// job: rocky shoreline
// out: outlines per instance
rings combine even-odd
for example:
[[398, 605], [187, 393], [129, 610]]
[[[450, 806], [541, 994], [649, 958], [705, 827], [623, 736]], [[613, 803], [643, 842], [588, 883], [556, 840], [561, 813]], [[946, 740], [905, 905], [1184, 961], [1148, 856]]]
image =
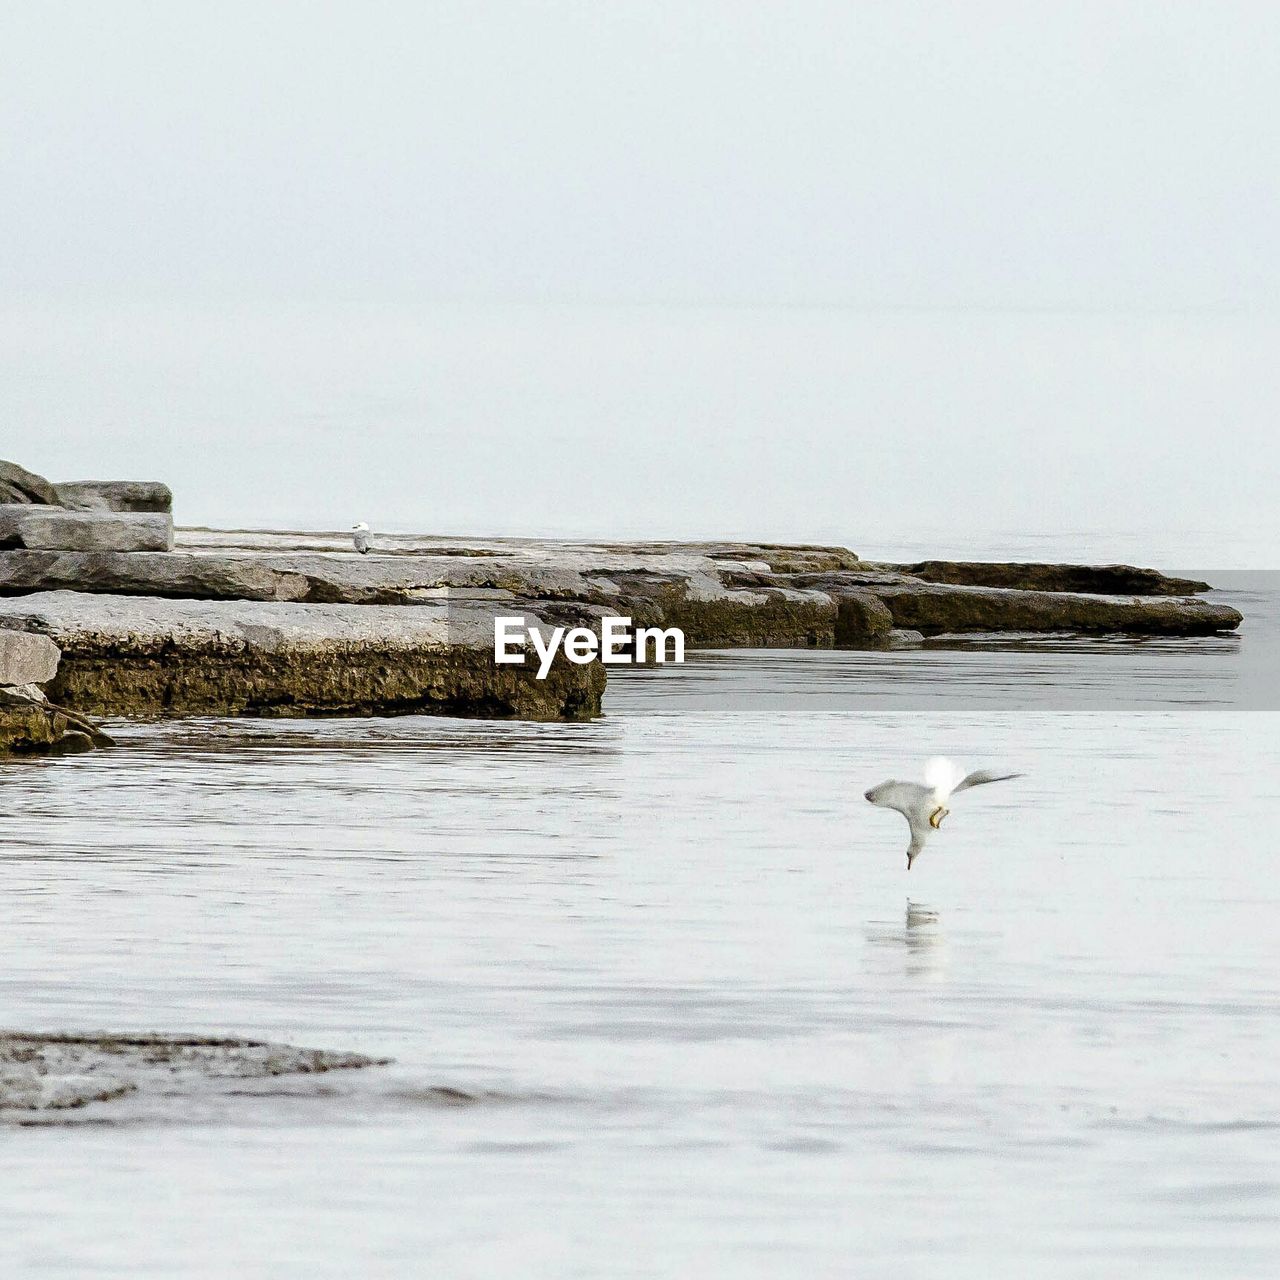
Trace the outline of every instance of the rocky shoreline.
[[545, 681], [525, 667], [494, 667], [491, 611], [463, 603], [406, 608], [269, 602], [180, 600], [58, 591], [0, 599], [0, 630], [14, 628], [51, 637], [62, 651], [58, 672], [46, 688], [51, 698], [86, 715], [155, 718], [202, 715], [309, 716], [371, 715], [419, 712], [540, 720], [573, 720], [598, 714], [605, 681], [603, 667], [557, 663]]
[[493, 663], [493, 616], [520, 615], [532, 626], [597, 625], [603, 615], [629, 615], [637, 625], [682, 628], [689, 647], [901, 647], [961, 634], [1199, 636], [1236, 629], [1240, 612], [1206, 596], [1210, 584], [1125, 565], [1099, 566], [928, 561], [910, 565], [867, 563], [845, 547], [751, 543], [627, 543], [377, 536], [370, 554], [358, 555], [344, 534], [173, 529], [168, 488], [150, 482], [79, 482], [55, 485], [9, 463], [0, 465], [0, 630], [46, 637], [62, 652], [56, 673], [41, 683], [46, 699], [73, 716], [346, 715], [418, 711], [533, 719], [585, 719], [600, 712], [606, 674], [598, 662], [578, 667], [559, 657], [544, 682], [530, 668]]

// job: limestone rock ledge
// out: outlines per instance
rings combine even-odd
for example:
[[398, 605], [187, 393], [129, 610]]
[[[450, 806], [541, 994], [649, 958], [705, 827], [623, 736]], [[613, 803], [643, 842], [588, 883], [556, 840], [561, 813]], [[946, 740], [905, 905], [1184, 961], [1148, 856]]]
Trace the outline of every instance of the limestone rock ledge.
[[1197, 598], [1144, 597], [1116, 597], [1082, 593], [1022, 590], [988, 587], [959, 587], [937, 584], [886, 584], [876, 587], [876, 595], [888, 606], [897, 627], [913, 629], [927, 635], [972, 632], [1074, 633], [1179, 636], [1201, 636], [1234, 629], [1243, 620], [1239, 612], [1230, 606]]
[[74, 510], [51, 506], [11, 504], [0, 506], [0, 546], [25, 548], [32, 551], [61, 550], [88, 552], [165, 552], [173, 547], [173, 517], [163, 513], [99, 510]]
[[[606, 675], [600, 664], [574, 665], [559, 657], [545, 680], [537, 680], [535, 665], [494, 665], [492, 608], [486, 601], [444, 601], [414, 606], [321, 605], [281, 602], [175, 600], [56, 591], [0, 600], [0, 627], [45, 633], [62, 649], [62, 662], [48, 692], [52, 700], [83, 715], [163, 717], [190, 715], [332, 716], [423, 712], [532, 720], [583, 720], [599, 713]], [[510, 608], [536, 625], [539, 617]]]
[[896, 570], [928, 582], [965, 586], [979, 586], [1041, 591], [1120, 595], [1180, 596], [1201, 593], [1211, 589], [1207, 582], [1168, 576], [1156, 570], [1121, 564], [1091, 565], [1020, 562], [981, 562], [932, 560], [909, 565], [885, 565], [887, 569]]
[[[878, 645], [890, 629], [910, 629], [932, 634], [972, 631], [1198, 635], [1236, 628], [1242, 616], [1227, 604], [1189, 595], [1205, 585], [1127, 566], [974, 565], [954, 561], [911, 567], [949, 581], [928, 580], [900, 567], [861, 563], [853, 553], [825, 547], [732, 544], [608, 544], [509, 539], [382, 538], [370, 556], [356, 555], [334, 535], [182, 531], [178, 549], [170, 553], [0, 550], [0, 595], [62, 590], [171, 598], [379, 606], [436, 606], [459, 591], [505, 598], [561, 622], [608, 612], [632, 615], [640, 625], [681, 626], [691, 647]], [[970, 586], [967, 578], [1000, 580]]]

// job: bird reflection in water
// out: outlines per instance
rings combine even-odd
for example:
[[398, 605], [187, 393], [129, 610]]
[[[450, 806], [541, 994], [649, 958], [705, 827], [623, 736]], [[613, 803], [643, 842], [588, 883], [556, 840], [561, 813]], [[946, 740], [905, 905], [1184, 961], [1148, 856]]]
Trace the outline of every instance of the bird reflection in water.
[[923, 904], [907, 899], [905, 911], [905, 921], [901, 927], [887, 922], [872, 922], [866, 933], [868, 944], [897, 951], [905, 960], [905, 972], [912, 977], [939, 978], [944, 976], [946, 967], [946, 941], [940, 925], [938, 912]]

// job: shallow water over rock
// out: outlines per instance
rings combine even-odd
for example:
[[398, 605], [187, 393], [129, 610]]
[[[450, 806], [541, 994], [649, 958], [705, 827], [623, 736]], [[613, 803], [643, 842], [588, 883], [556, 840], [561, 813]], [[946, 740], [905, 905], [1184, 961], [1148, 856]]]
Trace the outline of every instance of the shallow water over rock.
[[133, 1118], [146, 1114], [146, 1102], [163, 1098], [169, 1102], [207, 1090], [215, 1082], [275, 1079], [386, 1065], [385, 1059], [241, 1039], [184, 1036], [50, 1033], [0, 1031], [0, 1121], [29, 1123], [50, 1113], [63, 1113], [140, 1094], [144, 1105], [129, 1109]]

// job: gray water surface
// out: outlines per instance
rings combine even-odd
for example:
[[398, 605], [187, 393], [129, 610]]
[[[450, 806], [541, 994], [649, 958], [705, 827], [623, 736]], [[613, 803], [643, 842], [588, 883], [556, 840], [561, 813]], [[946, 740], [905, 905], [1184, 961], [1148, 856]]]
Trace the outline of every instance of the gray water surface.
[[[222, 1032], [394, 1057], [394, 1067], [186, 1099], [139, 1097], [69, 1113], [42, 1127], [0, 1126], [0, 1274], [40, 1277], [163, 1276], [453, 1277], [1274, 1275], [1280, 1251], [1280, 883], [1276, 877], [1280, 715], [1222, 694], [1239, 641], [865, 654], [698, 654], [684, 669], [614, 674], [604, 720], [579, 726], [422, 719], [302, 722], [199, 721], [118, 727], [118, 751], [0, 767], [0, 1026]], [[862, 790], [890, 775], [913, 777], [932, 753], [1025, 771], [1024, 779], [967, 793], [908, 876], [902, 818], [865, 804]], [[1030, 662], [1056, 694], [1013, 702]], [[1061, 694], [1087, 688], [1080, 710]]]

